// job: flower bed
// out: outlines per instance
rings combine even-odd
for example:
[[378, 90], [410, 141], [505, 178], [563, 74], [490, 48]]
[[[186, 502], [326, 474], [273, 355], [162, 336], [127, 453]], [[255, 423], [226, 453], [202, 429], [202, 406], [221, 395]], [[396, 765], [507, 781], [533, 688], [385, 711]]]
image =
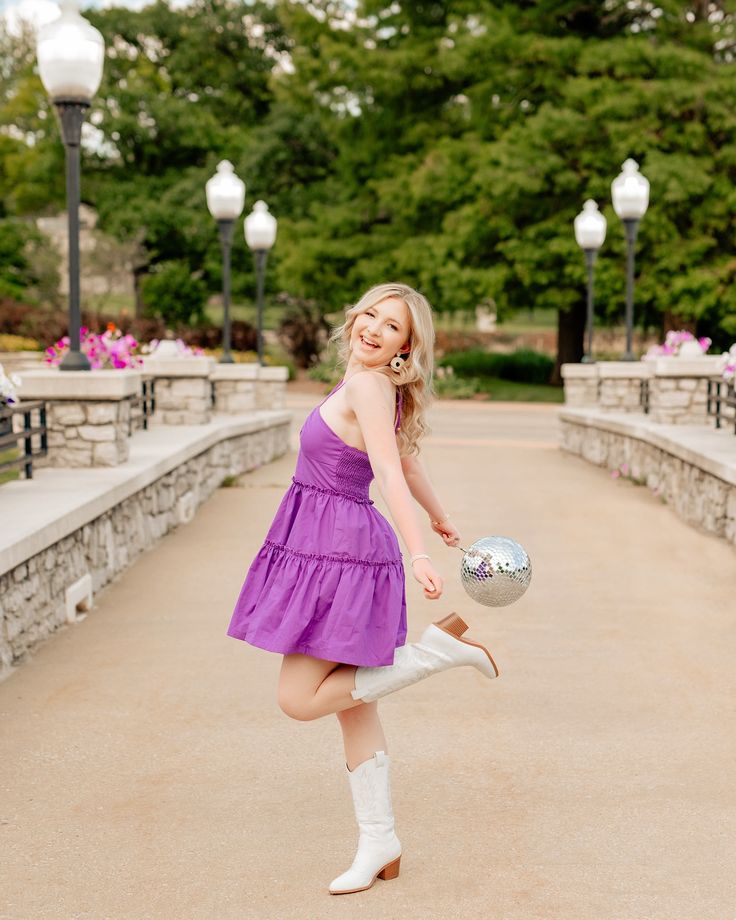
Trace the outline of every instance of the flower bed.
[[[113, 323], [109, 323], [105, 332], [99, 335], [82, 326], [80, 330], [80, 351], [86, 355], [93, 369], [120, 369], [141, 367], [142, 362], [136, 353], [139, 347], [138, 341], [131, 334], [125, 334]], [[59, 366], [71, 346], [69, 336], [64, 336], [46, 350], [46, 363], [52, 366]]]

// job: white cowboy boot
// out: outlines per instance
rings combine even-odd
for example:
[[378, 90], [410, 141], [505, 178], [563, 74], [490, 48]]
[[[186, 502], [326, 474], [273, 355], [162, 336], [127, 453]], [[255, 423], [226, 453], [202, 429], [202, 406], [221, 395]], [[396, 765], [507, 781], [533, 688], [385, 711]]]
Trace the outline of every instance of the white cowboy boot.
[[330, 883], [329, 890], [331, 894], [352, 893], [370, 888], [378, 877], [387, 880], [395, 878], [399, 875], [401, 844], [395, 834], [390, 792], [389, 773], [389, 756], [382, 751], [378, 751], [368, 760], [362, 763], [351, 772], [347, 769], [359, 831], [358, 849], [351, 867]]
[[412, 684], [434, 673], [462, 665], [472, 665], [489, 678], [497, 677], [499, 673], [493, 658], [485, 647], [461, 637], [468, 627], [457, 614], [453, 613], [441, 620], [428, 626], [418, 642], [399, 647], [395, 651], [393, 665], [381, 667], [358, 667], [355, 674], [355, 689], [350, 693], [354, 699], [369, 702]]

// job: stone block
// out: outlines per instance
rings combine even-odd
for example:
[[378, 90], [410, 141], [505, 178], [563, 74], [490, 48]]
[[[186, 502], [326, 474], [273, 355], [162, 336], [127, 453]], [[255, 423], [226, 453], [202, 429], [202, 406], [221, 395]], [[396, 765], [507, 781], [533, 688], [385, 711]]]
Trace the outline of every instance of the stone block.
[[248, 393], [235, 393], [228, 396], [224, 401], [224, 405], [218, 407], [221, 411], [233, 414], [253, 410], [255, 407], [255, 392]]
[[178, 378], [170, 381], [170, 392], [174, 398], [196, 397], [203, 398], [209, 394], [210, 388], [209, 380], [205, 378]]
[[653, 407], [670, 409], [677, 408], [685, 408], [689, 406], [691, 399], [690, 394], [676, 389], [661, 392], [657, 391], [650, 395], [650, 402]]
[[117, 401], [133, 395], [140, 391], [142, 376], [139, 371], [129, 369], [81, 371], [67, 371], [61, 372], [56, 368], [24, 371], [19, 392], [24, 399], [43, 399], [50, 403], [56, 403], [60, 401], [72, 401], [76, 403], [103, 400]]
[[93, 466], [115, 466], [127, 460], [128, 454], [127, 442], [100, 442], [94, 444], [93, 453]]
[[49, 429], [47, 432], [47, 442], [49, 449], [65, 446], [67, 442], [66, 433], [65, 435], [66, 429]]
[[86, 425], [79, 428], [79, 436], [83, 441], [102, 442], [116, 441], [117, 436], [115, 425]]
[[48, 414], [48, 422], [50, 426], [63, 426], [84, 424], [85, 420], [85, 412], [81, 403], [65, 402], [59, 402], [50, 404], [50, 410]]
[[118, 405], [114, 403], [91, 403], [86, 406], [87, 422], [91, 425], [100, 425], [113, 423], [117, 421], [118, 409]]
[[92, 444], [89, 442], [76, 441], [64, 447], [60, 447], [49, 451], [47, 457], [43, 458], [39, 458], [42, 464], [57, 467], [67, 467], [74, 468], [92, 466]]

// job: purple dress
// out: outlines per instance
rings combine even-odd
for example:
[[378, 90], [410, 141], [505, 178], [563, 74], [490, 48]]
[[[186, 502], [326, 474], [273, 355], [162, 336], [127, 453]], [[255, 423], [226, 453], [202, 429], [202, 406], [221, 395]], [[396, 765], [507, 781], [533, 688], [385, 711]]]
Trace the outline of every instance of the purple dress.
[[[404, 571], [397, 537], [388, 521], [375, 508], [368, 495], [373, 473], [367, 453], [344, 443], [325, 423], [318, 408], [343, 384], [342, 380], [308, 416], [300, 432], [300, 448], [292, 483], [283, 498], [263, 543], [249, 569], [226, 634], [263, 649], [283, 654], [300, 653], [325, 660], [364, 666], [392, 665], [395, 648], [404, 645], [407, 631]], [[398, 402], [396, 429], [400, 421], [401, 395], [397, 390]]]

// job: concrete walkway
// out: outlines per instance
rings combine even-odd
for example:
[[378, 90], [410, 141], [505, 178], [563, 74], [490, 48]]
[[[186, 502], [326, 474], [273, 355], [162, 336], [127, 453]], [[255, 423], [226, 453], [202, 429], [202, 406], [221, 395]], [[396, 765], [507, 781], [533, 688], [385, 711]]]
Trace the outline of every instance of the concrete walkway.
[[[352, 896], [330, 897], [326, 886], [352, 859], [356, 838], [337, 720], [297, 723], [282, 715], [274, 700], [280, 657], [226, 637], [225, 630], [243, 577], [293, 472], [294, 453], [246, 477], [239, 488], [221, 489], [197, 514], [102, 593], [88, 619], [57, 634], [0, 687], [0, 917], [6, 920], [319, 920], [330, 918], [529, 920], [733, 920], [736, 916], [736, 732], [736, 555], [726, 544], [687, 527], [648, 492], [556, 450], [556, 408], [438, 402], [426, 455], [433, 478], [466, 543], [495, 532], [520, 538], [534, 559], [534, 583], [523, 600], [507, 610], [487, 610], [467, 599], [458, 580], [460, 554], [429, 533], [430, 549], [447, 582], [440, 602], [423, 601], [419, 585], [409, 582], [410, 642], [432, 620], [456, 608], [471, 622], [471, 635], [491, 647], [502, 677], [491, 683], [468, 669], [439, 674], [380, 703], [389, 742], [397, 830], [404, 848], [400, 878]], [[314, 398], [295, 396], [294, 438]]]

